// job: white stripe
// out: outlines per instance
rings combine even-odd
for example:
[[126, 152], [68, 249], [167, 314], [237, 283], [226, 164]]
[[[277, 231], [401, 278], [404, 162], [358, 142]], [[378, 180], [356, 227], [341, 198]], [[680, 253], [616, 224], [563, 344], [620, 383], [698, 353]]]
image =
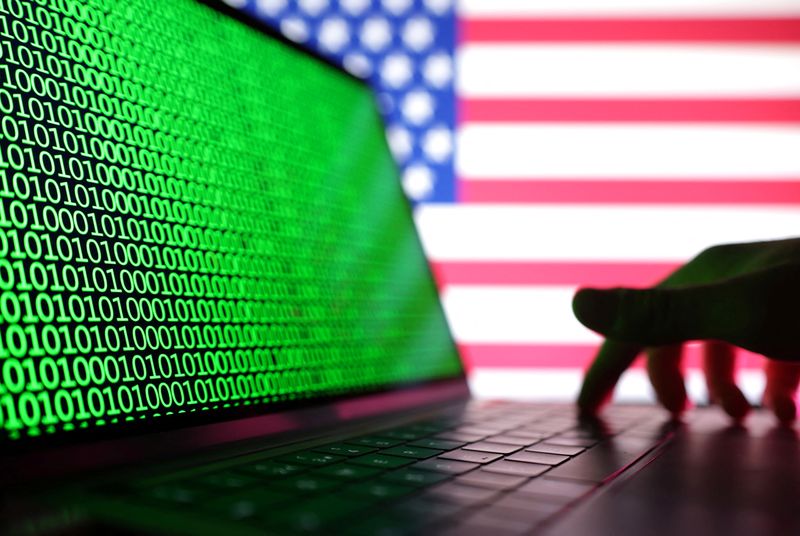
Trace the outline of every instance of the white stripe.
[[797, 179], [800, 175], [800, 127], [720, 125], [638, 125], [588, 124], [571, 125], [493, 124], [468, 124], [460, 130], [458, 137], [457, 170], [462, 177], [469, 178], [634, 178], [778, 178]]
[[[572, 402], [576, 399], [582, 380], [582, 372], [574, 369], [556, 369], [538, 370], [527, 368], [511, 369], [477, 368], [469, 375], [470, 392], [477, 398], [506, 399], [537, 401]], [[655, 398], [645, 371], [638, 369], [624, 372], [615, 392], [614, 401], [624, 403], [654, 403]], [[765, 383], [763, 374], [758, 371], [740, 371], [737, 376], [737, 383], [750, 402], [755, 405], [760, 402]], [[705, 403], [707, 399], [707, 390], [702, 373], [697, 370], [688, 370], [685, 376], [688, 398], [698, 404]]]
[[442, 300], [454, 338], [461, 343], [535, 343], [540, 344], [595, 343], [601, 340], [599, 336], [581, 325], [571, 312], [571, 300], [576, 288], [571, 286], [470, 286], [452, 285], [445, 289]]
[[689, 258], [708, 246], [721, 243], [774, 239], [796, 235], [800, 229], [800, 208], [692, 206], [688, 207], [662, 206], [635, 207], [620, 205], [471, 205], [427, 204], [417, 208], [416, 219], [426, 251], [433, 260], [540, 260], [581, 261], [606, 260], [677, 261]]
[[800, 4], [795, 0], [607, 0], [459, 0], [458, 7], [460, 15], [485, 17], [514, 15], [537, 16], [705, 16], [723, 17], [746, 16], [776, 16], [800, 14]]
[[627, 45], [608, 44], [576, 45], [549, 44], [533, 45], [467, 45], [458, 52], [458, 88], [463, 96], [539, 97], [556, 96], [560, 97], [687, 96], [797, 96], [800, 92], [800, 47], [785, 45], [682, 45], [643, 44]]

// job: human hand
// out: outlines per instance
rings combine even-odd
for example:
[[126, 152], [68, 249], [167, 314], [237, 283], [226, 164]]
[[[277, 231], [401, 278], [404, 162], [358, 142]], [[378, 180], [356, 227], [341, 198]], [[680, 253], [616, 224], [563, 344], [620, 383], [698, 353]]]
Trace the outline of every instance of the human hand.
[[680, 366], [680, 358], [684, 341], [703, 340], [703, 363], [711, 401], [719, 403], [734, 420], [740, 421], [751, 407], [735, 383], [734, 345], [766, 356], [766, 387], [762, 404], [772, 409], [782, 423], [791, 423], [797, 414], [795, 394], [800, 383], [800, 238], [776, 241], [715, 246], [704, 251], [652, 288], [639, 290], [624, 288], [602, 290], [585, 288], [578, 291], [573, 300], [573, 312], [580, 322], [605, 336], [606, 340], [586, 374], [577, 404], [584, 414], [594, 415], [610, 397], [619, 378], [642, 350], [646, 351], [648, 373], [659, 402], [675, 416], [679, 416], [688, 404]]

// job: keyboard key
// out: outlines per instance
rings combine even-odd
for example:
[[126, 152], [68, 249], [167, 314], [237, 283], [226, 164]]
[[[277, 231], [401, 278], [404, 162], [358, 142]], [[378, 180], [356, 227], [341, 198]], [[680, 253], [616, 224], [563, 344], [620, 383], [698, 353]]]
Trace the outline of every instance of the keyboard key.
[[308, 492], [308, 493], [321, 491], [333, 488], [341, 485], [341, 481], [335, 479], [312, 475], [297, 475], [283, 480], [277, 481], [274, 486], [291, 491], [302, 492]]
[[555, 468], [548, 476], [553, 477], [574, 479], [600, 483], [632, 463], [642, 456], [657, 444], [653, 440], [633, 437], [618, 437], [602, 443], [582, 454]]
[[526, 426], [521, 428], [513, 431], [521, 437], [529, 437], [533, 439], [545, 439], [551, 436], [555, 435], [556, 432], [543, 430], [537, 427]]
[[509, 435], [498, 435], [487, 438], [488, 441], [495, 443], [508, 444], [522, 447], [531, 445], [537, 441], [537, 439], [534, 439]]
[[496, 443], [488, 441], [481, 441], [464, 446], [465, 450], [470, 450], [503, 454], [509, 454], [521, 449], [522, 447], [515, 445]]
[[426, 494], [412, 498], [391, 506], [392, 511], [397, 512], [404, 517], [410, 517], [420, 522], [420, 524], [427, 523], [450, 517], [458, 513], [464, 509], [465, 505], [440, 500], [435, 497]]
[[535, 477], [551, 469], [551, 466], [532, 463], [526, 463], [503, 460], [499, 460], [485, 467], [486, 471], [519, 476]]
[[559, 437], [566, 438], [577, 438], [601, 440], [607, 438], [610, 434], [603, 431], [593, 429], [577, 428], [577, 429], [560, 432]]
[[171, 504], [186, 505], [191, 505], [195, 504], [204, 496], [208, 494], [208, 490], [201, 490], [193, 486], [181, 483], [171, 483], [158, 485], [144, 490], [144, 496]]
[[530, 481], [517, 490], [517, 494], [531, 494], [539, 496], [547, 496], [571, 501], [584, 495], [596, 487], [595, 484], [577, 481], [552, 479], [544, 477]]
[[481, 466], [480, 464], [449, 460], [438, 458], [429, 459], [421, 461], [414, 464], [413, 468], [434, 471], [451, 474], [461, 474]]
[[339, 464], [324, 467], [314, 471], [314, 474], [326, 477], [335, 478], [345, 480], [361, 480], [375, 475], [381, 472], [381, 469], [370, 467], [348, 464]]
[[498, 418], [493, 420], [489, 423], [482, 423], [478, 426], [490, 428], [490, 427], [496, 430], [501, 431], [517, 429], [527, 424], [531, 419], [509, 416], [511, 417]]
[[210, 504], [205, 507], [212, 512], [220, 514], [223, 518], [235, 521], [242, 521], [254, 517], [259, 510], [260, 506], [255, 503], [251, 498], [241, 498], [219, 497], [219, 504]]
[[527, 438], [532, 440], [536, 440], [541, 439], [547, 436], [547, 434], [541, 432], [537, 432], [531, 431], [524, 429], [513, 429], [506, 434], [516, 437]]
[[285, 463], [318, 466], [326, 465], [338, 462], [344, 460], [346, 457], [310, 451], [305, 451], [282, 456], [276, 459], [276, 461]]
[[569, 418], [565, 419], [547, 419], [535, 422], [528, 427], [530, 429], [537, 429], [540, 431], [550, 433], [558, 433], [575, 428], [576, 422], [574, 418]]
[[[558, 426], [551, 428], [546, 425], [540, 425], [537, 423], [522, 427], [522, 430], [528, 432], [541, 434], [544, 437], [548, 437], [553, 436], [562, 432], [570, 428], [569, 426]], [[572, 424], [574, 427], [575, 423]]]
[[409, 536], [418, 533], [412, 519], [407, 516], [395, 513], [386, 513], [382, 512], [378, 515], [370, 515], [369, 519], [361, 520], [357, 520], [355, 525], [350, 527], [344, 527], [345, 534], [356, 536]]
[[376, 436], [363, 436], [365, 437], [355, 438], [345, 442], [358, 445], [363, 445], [380, 449], [392, 447], [403, 443], [403, 441], [395, 439], [387, 438]]
[[402, 445], [382, 451], [382, 454], [394, 455], [404, 457], [419, 459], [426, 459], [440, 454], [444, 451], [406, 445]]
[[476, 470], [457, 477], [455, 481], [459, 483], [499, 490], [507, 490], [515, 488], [527, 481], [529, 477], [523, 476], [515, 476], [489, 472], [481, 470]]
[[200, 476], [193, 481], [201, 485], [222, 489], [234, 490], [258, 484], [260, 480], [231, 471], [224, 471]]
[[358, 484], [348, 487], [346, 491], [359, 495], [367, 496], [379, 500], [403, 496], [415, 491], [415, 487], [389, 482], [377, 481]]
[[249, 519], [279, 503], [286, 501], [286, 496], [278, 491], [262, 489], [257, 489], [235, 495], [219, 495], [208, 501], [203, 504], [203, 508], [219, 514], [224, 518], [237, 521]]
[[448, 440], [459, 441], [467, 443], [478, 441], [483, 439], [487, 436], [483, 435], [473, 434], [469, 434], [453, 432], [447, 432], [436, 435], [435, 438]]
[[412, 446], [434, 449], [445, 451], [459, 448], [467, 444], [466, 442], [431, 438], [424, 438], [410, 443], [409, 445]]
[[529, 463], [535, 463], [547, 465], [557, 465], [569, 459], [568, 456], [544, 453], [526, 451], [522, 451], [505, 458], [508, 460]]
[[367, 466], [369, 467], [388, 468], [397, 468], [412, 463], [413, 459], [406, 458], [395, 456], [389, 456], [381, 454], [369, 454], [364, 456], [348, 459], [349, 463]]
[[364, 508], [364, 504], [351, 498], [345, 498], [329, 495], [330, 496], [319, 497], [304, 501], [289, 508], [277, 508], [270, 511], [263, 518], [269, 525], [281, 527], [288, 529], [293, 533], [300, 532], [316, 532], [346, 516], [350, 516], [355, 512]]
[[403, 468], [398, 470], [392, 471], [382, 476], [380, 480], [385, 480], [413, 486], [429, 486], [450, 478], [450, 476], [446, 474], [429, 471], [424, 471], [407, 468]]
[[483, 464], [491, 462], [502, 457], [502, 455], [489, 452], [469, 451], [471, 450], [460, 449], [443, 454], [439, 456], [439, 459], [444, 459], [475, 463]]
[[506, 430], [502, 427], [496, 427], [488, 425], [484, 426], [483, 424], [479, 426], [464, 426], [456, 428], [451, 432], [460, 433], [474, 435], [478, 435], [487, 436], [497, 434]]
[[412, 441], [417, 439], [427, 434], [424, 433], [416, 432], [412, 430], [404, 429], [396, 429], [398, 430], [382, 431], [381, 436], [383, 437], [405, 441]]
[[538, 443], [526, 449], [528, 451], [563, 455], [568, 456], [573, 456], [582, 452], [587, 449], [581, 447], [560, 445], [543, 442], [544, 443]]
[[548, 438], [547, 442], [553, 444], [568, 446], [573, 446], [586, 448], [587, 447], [591, 447], [597, 444], [599, 440], [588, 438], [574, 438], [558, 436], [553, 436], [555, 437]]
[[257, 475], [257, 476], [270, 479], [275, 478], [280, 478], [303, 472], [308, 471], [310, 467], [301, 465], [271, 461], [261, 461], [253, 463], [237, 466], [235, 470], [243, 473]]
[[407, 429], [413, 431], [417, 432], [422, 434], [429, 435], [442, 432], [446, 430], [449, 426], [445, 424], [434, 422], [423, 422], [408, 426]]
[[449, 482], [436, 487], [426, 492], [422, 497], [434, 497], [437, 499], [458, 504], [471, 505], [491, 499], [501, 492], [495, 489], [465, 485], [453, 482]]
[[376, 448], [363, 445], [354, 445], [343, 443], [336, 443], [338, 444], [333, 444], [317, 447], [313, 450], [319, 452], [350, 457], [362, 455], [375, 451]]

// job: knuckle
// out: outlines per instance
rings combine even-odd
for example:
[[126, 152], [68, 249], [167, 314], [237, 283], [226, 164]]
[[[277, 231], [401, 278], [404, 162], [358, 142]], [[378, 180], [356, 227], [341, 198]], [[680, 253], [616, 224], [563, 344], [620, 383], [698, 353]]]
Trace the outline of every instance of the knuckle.
[[739, 244], [722, 244], [709, 247], [704, 250], [696, 257], [698, 260], [709, 261], [723, 260], [729, 258], [738, 252], [739, 248]]

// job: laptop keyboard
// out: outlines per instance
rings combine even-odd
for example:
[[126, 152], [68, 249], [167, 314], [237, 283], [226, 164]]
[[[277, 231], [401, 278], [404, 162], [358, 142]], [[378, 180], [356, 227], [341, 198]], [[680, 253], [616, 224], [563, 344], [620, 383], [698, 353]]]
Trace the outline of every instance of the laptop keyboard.
[[391, 536], [424, 532], [435, 534], [522, 534], [535, 530], [655, 447], [670, 431], [650, 408], [612, 408], [603, 424], [577, 424], [571, 408], [510, 403], [474, 403], [459, 416], [431, 419], [273, 457], [156, 485], [138, 491], [141, 500], [235, 522], [238, 528], [253, 527], [253, 533], [279, 534], [314, 533]]

